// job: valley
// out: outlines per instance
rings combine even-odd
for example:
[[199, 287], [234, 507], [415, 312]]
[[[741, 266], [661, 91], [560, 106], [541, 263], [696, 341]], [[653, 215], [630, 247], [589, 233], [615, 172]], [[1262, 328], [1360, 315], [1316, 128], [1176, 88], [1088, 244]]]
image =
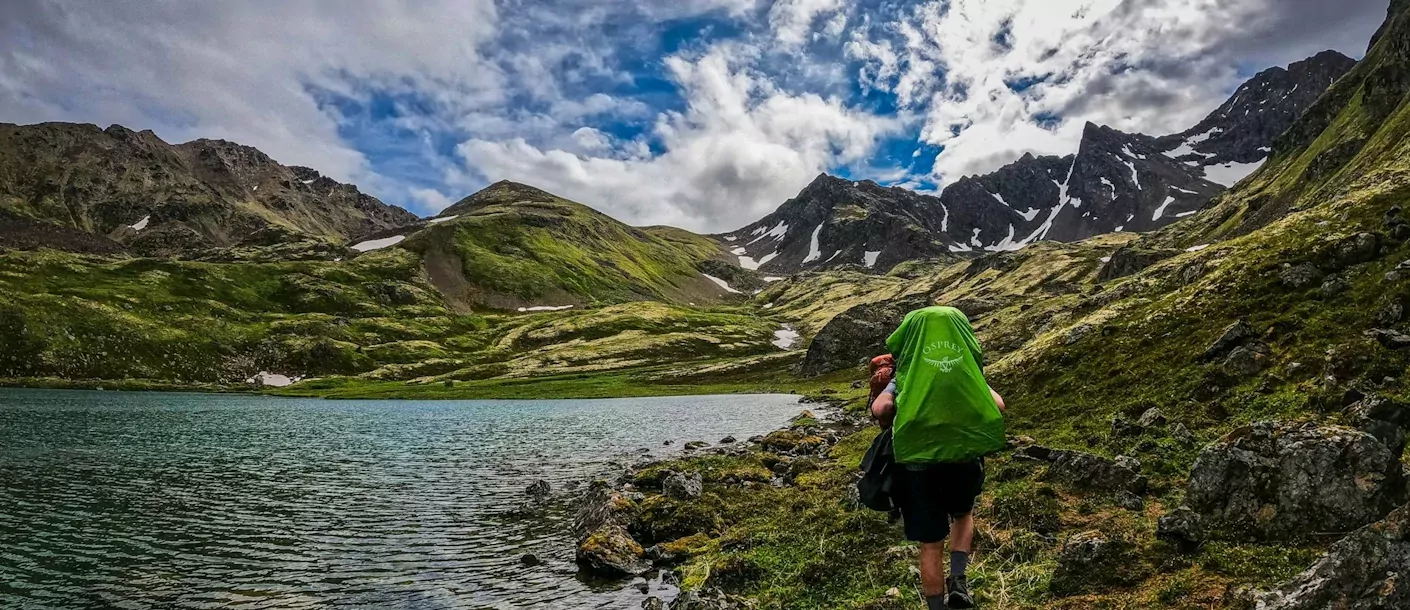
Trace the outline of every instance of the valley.
[[600, 509], [579, 534], [578, 562], [609, 577], [650, 565], [673, 571], [685, 592], [676, 608], [797, 608], [914, 609], [914, 546], [900, 544], [898, 526], [850, 501], [854, 470], [877, 430], [864, 421], [863, 367], [907, 311], [939, 302], [967, 313], [986, 356], [986, 375], [1008, 403], [1009, 449], [990, 460], [973, 578], [982, 603], [1005, 608], [1394, 608], [1410, 602], [1410, 590], [1394, 576], [1410, 554], [1405, 443], [1410, 417], [1410, 3], [1397, 0], [1361, 62], [1332, 52], [1257, 74], [1208, 118], [1184, 132], [1154, 138], [1088, 123], [1079, 150], [1066, 157], [1025, 156], [991, 175], [963, 177], [935, 195], [823, 174], [765, 218], [731, 232], [706, 236], [671, 227], [632, 227], [581, 204], [525, 184], [499, 181], [424, 220], [304, 168], [281, 166], [254, 149], [212, 140], [169, 146], [147, 132], [68, 125], [4, 126], [0, 140], [0, 383], [11, 386], [259, 392], [300, 397], [401, 399], [572, 398], [748, 393], [802, 394], [837, 411], [832, 420], [802, 415], [783, 430], [632, 467], [615, 480], [593, 484], [584, 502]]

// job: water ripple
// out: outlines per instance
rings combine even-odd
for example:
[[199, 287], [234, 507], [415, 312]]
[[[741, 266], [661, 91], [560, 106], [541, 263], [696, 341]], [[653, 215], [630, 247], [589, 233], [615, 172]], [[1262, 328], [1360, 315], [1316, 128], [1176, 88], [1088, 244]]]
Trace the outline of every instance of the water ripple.
[[[752, 435], [778, 426], [799, 407], [791, 396], [743, 396], [574, 401], [458, 401], [424, 402], [292, 400], [242, 396], [19, 390], [0, 390], [0, 579], [0, 608], [284, 608], [638, 608], [643, 595], [633, 588], [596, 587], [576, 578], [563, 514], [539, 520], [504, 520], [503, 512], [523, 499], [523, 489], [535, 479], [546, 479], [556, 488], [606, 474], [645, 447], [662, 456], [662, 442]], [[529, 569], [517, 561], [525, 551], [538, 554], [546, 563]]]

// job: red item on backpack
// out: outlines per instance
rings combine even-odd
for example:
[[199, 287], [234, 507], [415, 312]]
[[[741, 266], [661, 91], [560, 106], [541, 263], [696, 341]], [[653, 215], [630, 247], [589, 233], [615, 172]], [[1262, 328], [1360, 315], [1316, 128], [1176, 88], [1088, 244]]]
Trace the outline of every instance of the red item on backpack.
[[869, 381], [870, 387], [870, 394], [868, 405], [874, 402], [879, 395], [894, 378], [896, 365], [894, 357], [890, 353], [872, 358], [870, 365], [871, 376]]

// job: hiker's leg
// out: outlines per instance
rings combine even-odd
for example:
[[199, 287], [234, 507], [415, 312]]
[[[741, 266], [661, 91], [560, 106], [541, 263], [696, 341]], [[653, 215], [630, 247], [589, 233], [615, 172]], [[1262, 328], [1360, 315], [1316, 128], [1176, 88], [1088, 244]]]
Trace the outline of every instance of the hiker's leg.
[[970, 553], [972, 549], [972, 543], [974, 531], [974, 522], [972, 513], [967, 513], [960, 516], [954, 517], [951, 522], [950, 550], [953, 552], [959, 552]]
[[930, 597], [943, 595], [945, 591], [945, 566], [944, 541], [930, 543], [924, 543], [920, 545], [920, 565], [923, 590], [926, 597]]

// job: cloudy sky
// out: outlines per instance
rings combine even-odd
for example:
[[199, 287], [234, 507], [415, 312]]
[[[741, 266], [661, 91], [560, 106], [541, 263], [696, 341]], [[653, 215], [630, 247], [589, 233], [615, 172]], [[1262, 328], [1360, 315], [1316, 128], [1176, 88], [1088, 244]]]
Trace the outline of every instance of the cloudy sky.
[[306, 165], [426, 216], [497, 179], [519, 180], [583, 202], [633, 224], [669, 224], [701, 231], [729, 231], [763, 216], [823, 171], [930, 191], [967, 174], [988, 172], [1026, 153], [1073, 153], [1085, 121], [1156, 135], [1189, 128], [1252, 74], [1332, 47], [1358, 59], [1386, 11], [1387, 0], [951, 0], [909, 2], [882, 0], [261, 0], [194, 2], [184, 0], [6, 0], [0, 4], [0, 122], [75, 121], [153, 130], [169, 142], [219, 137], [258, 147], [283, 163]]

